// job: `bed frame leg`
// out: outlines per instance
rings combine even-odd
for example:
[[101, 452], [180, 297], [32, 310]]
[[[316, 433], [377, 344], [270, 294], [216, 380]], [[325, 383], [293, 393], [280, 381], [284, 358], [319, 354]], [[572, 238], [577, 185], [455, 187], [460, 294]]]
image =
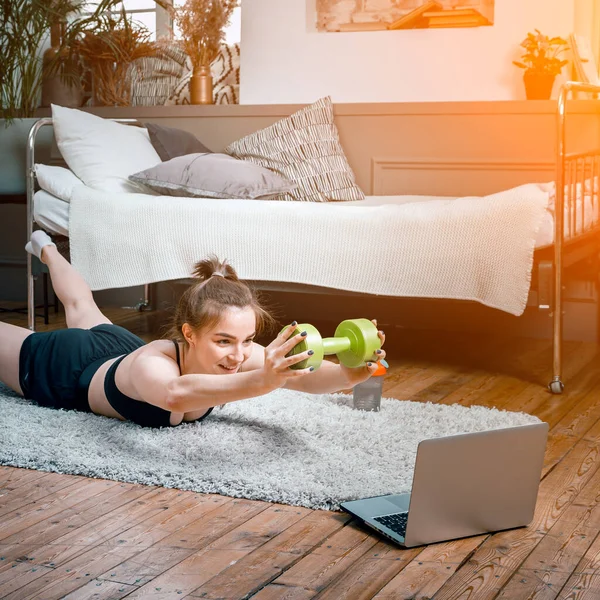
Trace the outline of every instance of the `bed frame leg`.
[[552, 303], [553, 275], [554, 269], [551, 261], [540, 261], [538, 265], [538, 308], [542, 310], [547, 310], [551, 309]]
[[552, 393], [559, 394], [564, 390], [564, 386], [561, 380], [562, 356], [561, 357], [562, 337], [562, 293], [553, 296], [553, 287], [556, 282], [556, 275], [552, 261], [541, 261], [538, 265], [538, 309], [543, 310], [554, 309], [551, 314], [552, 320], [553, 364], [553, 377], [547, 386]]
[[31, 254], [27, 253], [27, 303], [28, 323], [28, 327], [31, 331], [35, 331], [35, 278], [32, 272], [32, 258]]
[[42, 277], [43, 285], [43, 307], [44, 323], [46, 326], [49, 322], [49, 298], [48, 281], [48, 277], [49, 277], [48, 273], [43, 273]]
[[553, 312], [552, 316], [553, 322], [553, 376], [548, 386], [549, 390], [554, 394], [559, 394], [563, 392], [565, 386], [561, 380], [562, 368], [563, 308], [563, 252], [564, 230], [565, 185], [566, 153], [565, 137], [566, 129], [566, 104], [569, 92], [573, 89], [573, 82], [567, 82], [561, 86], [557, 105], [556, 122], [557, 127], [555, 197], [554, 224], [554, 256], [553, 265], [554, 269], [553, 288]]
[[564, 390], [564, 384], [561, 379], [562, 369], [562, 349], [563, 327], [563, 314], [562, 273], [555, 273], [555, 284], [554, 303], [552, 316], [553, 322], [553, 331], [552, 335], [553, 349], [553, 375], [552, 379], [548, 385], [549, 390], [554, 394], [561, 394]]
[[153, 310], [153, 302], [155, 294], [155, 284], [144, 284], [144, 298], [135, 306], [136, 310], [140, 312]]
[[564, 384], [561, 379], [562, 367], [562, 292], [555, 298], [554, 309], [552, 316], [553, 320], [553, 377], [548, 386], [549, 390], [554, 394], [561, 394], [564, 390]]

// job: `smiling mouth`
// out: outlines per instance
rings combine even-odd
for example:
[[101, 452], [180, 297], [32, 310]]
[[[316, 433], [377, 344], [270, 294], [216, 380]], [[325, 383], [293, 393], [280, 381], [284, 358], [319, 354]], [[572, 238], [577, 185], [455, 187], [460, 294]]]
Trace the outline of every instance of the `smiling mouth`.
[[232, 373], [237, 371], [240, 365], [239, 364], [231, 367], [220, 364], [218, 366], [222, 369], [227, 372]]

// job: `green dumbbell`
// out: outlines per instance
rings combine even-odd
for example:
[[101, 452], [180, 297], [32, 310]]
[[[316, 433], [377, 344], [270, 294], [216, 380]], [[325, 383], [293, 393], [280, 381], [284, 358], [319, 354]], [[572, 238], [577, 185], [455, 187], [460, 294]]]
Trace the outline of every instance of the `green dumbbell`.
[[378, 331], [374, 324], [367, 319], [344, 320], [339, 324], [333, 338], [322, 338], [318, 330], [310, 324], [297, 324], [293, 336], [306, 330], [307, 334], [304, 340], [297, 344], [287, 356], [292, 356], [312, 349], [314, 354], [308, 358], [291, 366], [292, 369], [304, 369], [312, 366], [316, 369], [321, 365], [324, 356], [336, 354], [340, 362], [345, 366], [352, 368], [363, 366], [367, 362], [375, 359], [375, 352], [381, 348], [381, 341], [378, 335]]

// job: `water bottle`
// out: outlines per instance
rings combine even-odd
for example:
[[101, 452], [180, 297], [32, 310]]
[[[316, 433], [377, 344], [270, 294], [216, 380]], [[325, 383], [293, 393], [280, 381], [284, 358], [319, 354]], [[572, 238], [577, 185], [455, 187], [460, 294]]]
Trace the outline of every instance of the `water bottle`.
[[370, 378], [354, 387], [353, 392], [353, 408], [366, 411], [380, 411], [384, 376], [387, 371], [388, 363], [382, 359], [376, 363], [378, 367], [374, 374]]

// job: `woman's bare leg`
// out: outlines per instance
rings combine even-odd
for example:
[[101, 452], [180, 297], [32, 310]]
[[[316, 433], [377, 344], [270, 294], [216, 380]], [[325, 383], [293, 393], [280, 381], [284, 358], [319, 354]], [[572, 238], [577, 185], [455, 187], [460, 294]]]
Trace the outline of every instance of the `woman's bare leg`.
[[23, 395], [19, 381], [19, 358], [21, 347], [25, 338], [32, 333], [29, 329], [12, 325], [7, 323], [0, 322], [0, 380], [20, 395]]
[[50, 245], [43, 247], [40, 260], [48, 266], [54, 290], [65, 308], [67, 327], [89, 329], [100, 324], [111, 324], [110, 320], [102, 314], [94, 301], [91, 290], [83, 278], [59, 252], [55, 246]]

